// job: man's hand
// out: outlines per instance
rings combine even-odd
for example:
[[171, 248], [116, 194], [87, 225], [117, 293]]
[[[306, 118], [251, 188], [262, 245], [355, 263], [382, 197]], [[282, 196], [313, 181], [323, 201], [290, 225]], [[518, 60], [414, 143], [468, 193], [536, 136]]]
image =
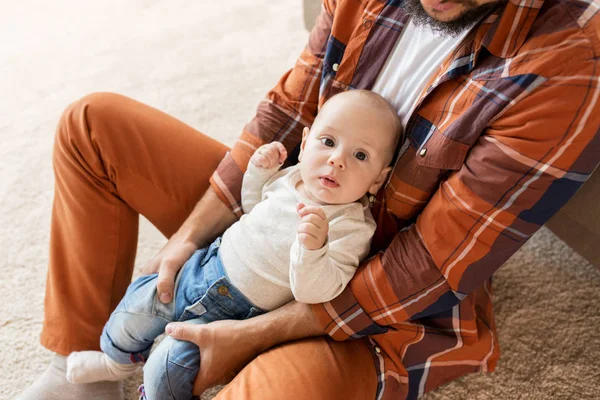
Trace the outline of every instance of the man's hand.
[[189, 341], [198, 345], [200, 352], [200, 369], [195, 381], [193, 391], [194, 395], [200, 395], [206, 390], [216, 385], [228, 383], [253, 359], [261, 353], [269, 348], [282, 343], [309, 337], [320, 336], [325, 334], [314, 315], [310, 305], [293, 301], [278, 309], [250, 319], [238, 321], [230, 320], [217, 321], [207, 324], [201, 325], [182, 322], [172, 323], [166, 326], [166, 333], [176, 339]]
[[175, 278], [177, 273], [191, 256], [197, 248], [208, 245], [236, 220], [235, 216], [219, 198], [211, 186], [179, 229], [169, 240], [166, 246], [142, 268], [142, 274], [150, 274], [158, 272], [157, 291], [161, 302], [166, 304], [172, 302]]
[[264, 145], [258, 148], [249, 161], [255, 166], [261, 168], [270, 169], [282, 164], [287, 157], [287, 152], [284, 146], [279, 142], [275, 141]]
[[204, 325], [199, 325], [188, 323], [177, 323], [169, 324], [166, 328], [166, 333], [176, 339], [190, 341], [197, 345], [200, 350], [200, 368], [194, 383], [193, 394], [200, 395], [212, 386], [227, 384], [253, 359], [265, 349], [261, 344], [260, 338], [254, 341], [248, 340], [241, 326], [243, 321], [229, 320], [223, 320]]
[[324, 211], [320, 207], [314, 206], [307, 206], [302, 203], [297, 203], [297, 211], [300, 218], [300, 223], [297, 230], [297, 237], [300, 244], [308, 250], [317, 250], [324, 246], [328, 237], [328, 230], [329, 226], [327, 218]]
[[175, 278], [178, 272], [184, 264], [192, 255], [197, 248], [196, 244], [191, 241], [183, 239], [179, 235], [174, 235], [155, 257], [154, 257], [141, 269], [144, 275], [155, 273], [159, 274], [157, 282], [157, 291], [160, 301], [166, 304], [170, 303], [173, 298], [173, 293]]

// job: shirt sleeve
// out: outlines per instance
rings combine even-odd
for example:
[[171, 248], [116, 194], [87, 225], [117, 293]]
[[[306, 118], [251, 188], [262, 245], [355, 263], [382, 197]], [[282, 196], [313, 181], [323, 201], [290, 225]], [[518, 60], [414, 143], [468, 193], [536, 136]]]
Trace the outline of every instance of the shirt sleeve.
[[300, 302], [312, 304], [325, 302], [334, 298], [342, 292], [356, 271], [361, 261], [365, 258], [369, 251], [372, 236], [375, 230], [375, 222], [371, 219], [363, 220], [342, 217], [335, 221], [330, 222], [328, 238], [327, 242], [321, 249], [311, 250], [305, 248], [295, 239], [290, 251], [290, 286], [296, 300]]
[[262, 200], [262, 194], [264, 186], [269, 180], [272, 177], [280, 170], [282, 164], [270, 169], [256, 167], [250, 162], [245, 173], [244, 172], [241, 194], [243, 212], [246, 214], [250, 213], [253, 208]]
[[244, 128], [241, 135], [232, 148], [220, 163], [210, 179], [210, 183], [219, 197], [239, 218], [242, 214], [241, 195], [242, 178], [249, 160], [256, 149], [262, 145], [274, 141], [281, 141], [290, 154], [300, 142], [303, 128], [312, 124], [317, 113], [319, 98], [319, 91], [323, 60], [328, 38], [332, 27], [334, 0], [325, 0], [322, 10], [309, 37], [308, 43], [297, 60], [293, 68], [284, 74], [274, 88], [269, 91], [265, 99], [259, 103], [255, 116]]
[[440, 314], [451, 309], [467, 295], [479, 287], [553, 215], [571, 198], [597, 167], [600, 160], [600, 118], [598, 65], [594, 61], [567, 75], [536, 79], [536, 89], [517, 102], [510, 103], [489, 126], [469, 152], [461, 169], [452, 173], [440, 186], [413, 225], [397, 234], [388, 248], [361, 266], [346, 289], [332, 301], [313, 306], [315, 314], [325, 329], [334, 339], [341, 340], [386, 332], [402, 322]]

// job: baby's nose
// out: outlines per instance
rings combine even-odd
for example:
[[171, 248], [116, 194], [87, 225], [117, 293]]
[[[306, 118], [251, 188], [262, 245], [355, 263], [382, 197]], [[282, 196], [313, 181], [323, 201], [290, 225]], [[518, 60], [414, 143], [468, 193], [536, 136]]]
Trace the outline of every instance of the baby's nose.
[[345, 169], [345, 163], [344, 163], [342, 158], [340, 157], [333, 156], [329, 159], [328, 164], [341, 169]]

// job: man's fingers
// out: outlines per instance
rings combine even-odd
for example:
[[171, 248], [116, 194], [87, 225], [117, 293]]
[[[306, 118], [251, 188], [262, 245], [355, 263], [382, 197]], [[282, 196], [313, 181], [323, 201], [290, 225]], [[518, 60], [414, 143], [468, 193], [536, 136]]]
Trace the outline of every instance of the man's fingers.
[[193, 342], [197, 341], [198, 334], [198, 330], [201, 329], [201, 326], [193, 324], [182, 322], [177, 322], [175, 323], [171, 323], [166, 326], [165, 331], [167, 334], [175, 339], [189, 341]]
[[173, 297], [172, 293], [173, 291], [176, 272], [175, 270], [163, 264], [160, 268], [157, 283], [157, 291], [159, 299], [162, 303], [166, 304], [170, 303]]
[[[192, 342], [198, 345], [200, 330], [204, 328], [200, 325], [183, 322], [175, 322], [173, 323], [169, 323], [165, 328], [165, 333], [175, 339]], [[211, 371], [201, 367], [194, 381], [193, 394], [200, 396], [208, 389], [218, 383], [212, 381]]]
[[208, 371], [204, 368], [201, 367], [195, 379], [193, 389], [193, 394], [197, 396], [201, 396], [205, 391], [209, 389], [212, 385], [209, 380], [210, 376]]
[[[205, 368], [200, 367], [194, 382], [193, 390], [193, 394], [197, 396], [201, 396], [205, 391], [217, 385], [224, 385], [232, 381], [235, 377], [239, 371], [230, 372], [226, 375], [215, 376], [214, 372], [209, 370]], [[202, 352], [202, 349], [199, 350]], [[201, 357], [202, 360], [202, 354]]]
[[153, 274], [157, 272], [159, 267], [158, 263], [154, 258], [148, 262], [142, 267], [141, 272], [142, 275], [148, 275]]

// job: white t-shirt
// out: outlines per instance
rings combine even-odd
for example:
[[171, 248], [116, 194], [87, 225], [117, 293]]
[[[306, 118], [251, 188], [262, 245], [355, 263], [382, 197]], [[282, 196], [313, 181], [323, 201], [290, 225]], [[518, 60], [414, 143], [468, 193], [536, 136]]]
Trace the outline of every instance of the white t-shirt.
[[456, 48], [468, 34], [470, 29], [466, 30], [458, 36], [443, 36], [433, 32], [429, 26], [416, 26], [411, 20], [404, 30], [378, 76], [372, 90], [387, 99], [398, 111], [403, 127], [405, 127], [417, 101], [426, 84], [442, 63]]

